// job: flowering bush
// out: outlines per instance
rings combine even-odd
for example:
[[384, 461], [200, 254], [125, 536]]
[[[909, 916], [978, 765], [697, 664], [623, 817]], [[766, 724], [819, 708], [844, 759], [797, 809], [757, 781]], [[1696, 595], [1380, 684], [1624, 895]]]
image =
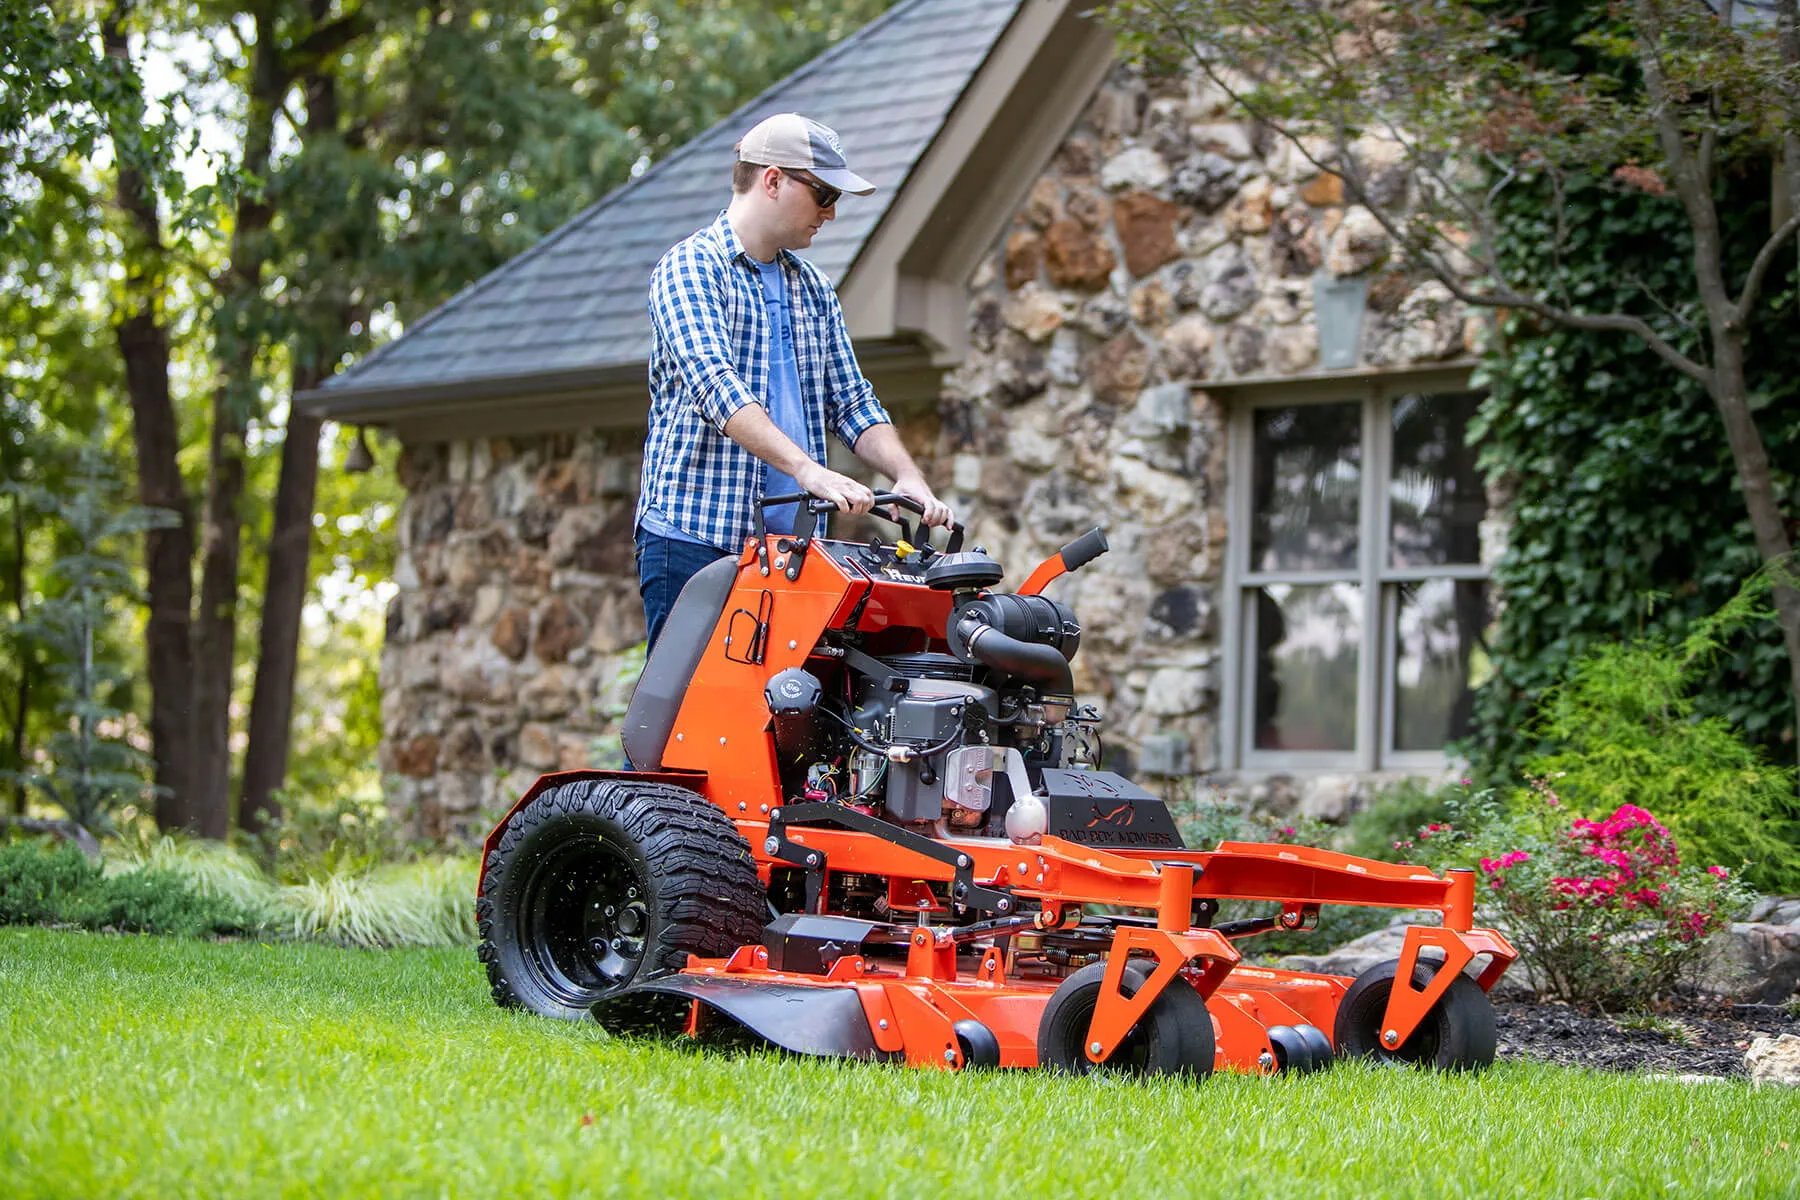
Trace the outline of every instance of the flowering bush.
[[1604, 820], [1568, 819], [1553, 788], [1539, 779], [1524, 810], [1486, 826], [1470, 843], [1471, 857], [1484, 884], [1483, 899], [1495, 922], [1506, 929], [1540, 987], [1557, 998], [1589, 1002], [1642, 1001], [1667, 994], [1692, 978], [1704, 959], [1707, 942], [1748, 906], [1754, 895], [1737, 873], [1723, 866], [1683, 866], [1674, 835], [1647, 810], [1624, 803]]

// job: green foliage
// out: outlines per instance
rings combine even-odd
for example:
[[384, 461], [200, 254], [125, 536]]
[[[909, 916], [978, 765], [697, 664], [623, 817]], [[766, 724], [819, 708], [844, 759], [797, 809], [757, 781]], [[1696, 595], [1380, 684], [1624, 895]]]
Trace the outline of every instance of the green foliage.
[[342, 874], [320, 877], [282, 888], [271, 927], [280, 936], [365, 948], [471, 945], [476, 941], [474, 902], [479, 864], [473, 856], [391, 865], [366, 874]]
[[1723, 717], [1699, 714], [1693, 692], [1733, 631], [1768, 617], [1754, 602], [1767, 588], [1767, 575], [1759, 573], [1720, 611], [1695, 623], [1678, 646], [1654, 635], [1599, 646], [1578, 660], [1563, 683], [1552, 689], [1532, 729], [1536, 738], [1554, 748], [1527, 763], [1527, 772], [1550, 780], [1577, 813], [1597, 816], [1626, 804], [1657, 813], [1689, 852], [1709, 864], [1742, 867], [1748, 880], [1772, 893], [1800, 889], [1800, 803], [1796, 802], [1797, 771], [1768, 763]]
[[[1577, 658], [1598, 644], [1643, 633], [1677, 640], [1727, 601], [1761, 563], [1736, 483], [1733, 459], [1712, 400], [1695, 382], [1672, 373], [1642, 345], [1623, 337], [1553, 328], [1513, 315], [1480, 374], [1490, 392], [1478, 423], [1484, 469], [1510, 491], [1508, 549], [1494, 576], [1505, 599], [1492, 648], [1496, 672], [1478, 695], [1475, 733], [1462, 750], [1492, 778], [1515, 778], [1524, 760], [1541, 748], [1530, 735], [1536, 704]], [[1638, 312], [1684, 346], [1698, 345], [1700, 335], [1650, 300], [1652, 294], [1692, 296], [1682, 279], [1693, 236], [1675, 201], [1586, 182], [1570, 184], [1563, 196], [1566, 220], [1585, 235], [1563, 250], [1554, 263], [1591, 309]], [[1795, 752], [1793, 699], [1779, 630], [1763, 624], [1697, 668], [1693, 692], [1698, 713], [1724, 718], [1771, 754], [1791, 760]], [[1785, 255], [1781, 281], [1751, 319], [1750, 376], [1756, 383], [1757, 416], [1779, 494], [1794, 496], [1800, 477], [1800, 342], [1790, 335], [1796, 319], [1793, 256]], [[1742, 272], [1769, 223], [1767, 168], [1747, 165], [1729, 184], [1730, 203], [1721, 205], [1724, 240], [1734, 271]], [[1543, 182], [1503, 203], [1507, 254], [1534, 272], [1552, 266], [1550, 190]]]
[[110, 875], [71, 844], [46, 847], [31, 841], [0, 843], [0, 924], [67, 924], [86, 928], [185, 936], [240, 932], [255, 926], [255, 916], [227, 900], [200, 892], [178, 873], [153, 867]]
[[112, 469], [97, 451], [85, 448], [65, 493], [30, 488], [19, 493], [64, 528], [72, 549], [50, 564], [48, 575], [57, 592], [39, 599], [18, 629], [47, 653], [49, 675], [61, 684], [65, 700], [57, 709], [68, 723], [48, 740], [49, 769], [23, 772], [22, 777], [77, 823], [90, 829], [105, 827], [113, 810], [146, 794], [144, 755], [121, 737], [126, 674], [121, 665], [105, 658], [104, 634], [119, 617], [120, 602], [136, 596], [129, 563], [116, 555], [122, 541], [131, 535], [168, 523], [167, 514], [122, 503]]
[[1344, 853], [1386, 861], [1400, 861], [1423, 830], [1452, 821], [1458, 797], [1467, 792], [1464, 785], [1434, 787], [1415, 779], [1407, 779], [1378, 789], [1367, 804], [1350, 818], [1337, 845]]

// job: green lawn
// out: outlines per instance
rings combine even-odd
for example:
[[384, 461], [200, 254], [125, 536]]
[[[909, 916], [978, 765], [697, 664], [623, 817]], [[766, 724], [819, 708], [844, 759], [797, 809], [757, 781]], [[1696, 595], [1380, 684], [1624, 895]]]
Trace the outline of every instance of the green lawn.
[[348, 951], [308, 945], [228, 944], [0, 928], [0, 1197], [509, 1196], [1071, 1196], [1794, 1196], [1800, 1189], [1800, 1094], [1732, 1083], [1696, 1086], [1535, 1066], [1504, 1066], [1475, 1079], [1345, 1068], [1293, 1080], [1217, 1076], [1199, 1085], [1060, 1079], [1034, 1073], [952, 1075], [612, 1040], [596, 1027], [546, 1021], [495, 1010], [468, 951]]

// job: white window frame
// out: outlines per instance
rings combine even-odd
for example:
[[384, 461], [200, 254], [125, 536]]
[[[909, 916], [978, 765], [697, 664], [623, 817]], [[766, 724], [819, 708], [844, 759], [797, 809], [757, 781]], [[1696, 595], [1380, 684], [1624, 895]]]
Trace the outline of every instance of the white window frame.
[[[1212, 390], [1228, 404], [1227, 535], [1221, 650], [1223, 666], [1219, 755], [1225, 768], [1259, 773], [1391, 770], [1441, 772], [1452, 760], [1442, 751], [1395, 751], [1394, 688], [1386, 685], [1396, 666], [1396, 638], [1387, 635], [1399, 604], [1395, 584], [1429, 580], [1490, 579], [1489, 563], [1400, 568], [1388, 567], [1391, 512], [1388, 482], [1392, 464], [1392, 404], [1398, 395], [1470, 393], [1469, 367], [1273, 382]], [[1348, 402], [1361, 404], [1362, 470], [1358, 536], [1358, 566], [1342, 571], [1250, 571], [1254, 414], [1260, 408]], [[1354, 748], [1347, 752], [1256, 750], [1249, 710], [1254, 686], [1255, 610], [1245, 599], [1254, 589], [1275, 584], [1319, 584], [1350, 582], [1361, 588], [1362, 610]]]

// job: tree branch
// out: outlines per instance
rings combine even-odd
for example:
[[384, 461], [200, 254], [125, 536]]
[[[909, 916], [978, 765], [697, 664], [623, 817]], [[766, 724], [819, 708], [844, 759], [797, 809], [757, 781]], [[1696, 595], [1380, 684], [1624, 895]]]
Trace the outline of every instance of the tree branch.
[[1800, 231], [1800, 203], [1791, 202], [1796, 210], [1771, 236], [1760, 250], [1751, 267], [1736, 304], [1737, 321], [1741, 324], [1747, 323], [1767, 271], [1782, 244]]
[[373, 30], [373, 21], [359, 8], [354, 11], [316, 28], [281, 57], [284, 71], [291, 79], [316, 72], [323, 62]]

